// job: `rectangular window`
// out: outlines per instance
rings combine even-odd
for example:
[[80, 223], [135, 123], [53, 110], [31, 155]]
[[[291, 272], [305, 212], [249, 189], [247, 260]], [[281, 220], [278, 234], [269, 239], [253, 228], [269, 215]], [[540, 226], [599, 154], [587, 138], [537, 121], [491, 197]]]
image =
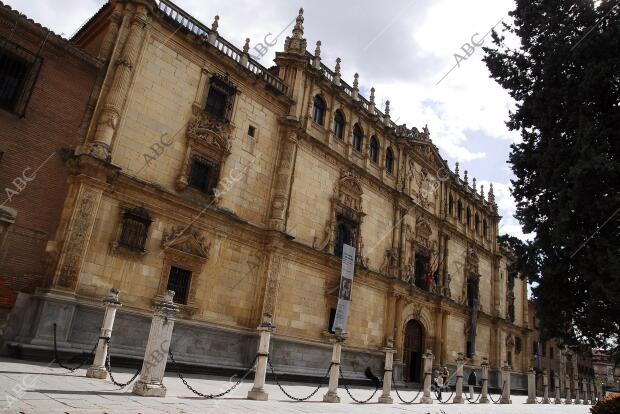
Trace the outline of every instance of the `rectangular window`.
[[256, 129], [254, 126], [250, 125], [248, 128], [248, 136], [252, 137], [253, 138], [255, 137]]
[[152, 221], [145, 212], [143, 214], [141, 209], [127, 210], [123, 215], [123, 219], [119, 241], [119, 244], [132, 250], [144, 251], [146, 239], [148, 234], [148, 229]]
[[212, 86], [209, 90], [207, 101], [205, 107], [205, 111], [219, 119], [225, 119], [228, 96], [226, 93]]
[[336, 310], [335, 308], [331, 308], [330, 311], [328, 325], [328, 332], [334, 334], [335, 332], [333, 328], [334, 322], [335, 320]]
[[199, 190], [209, 195], [213, 195], [213, 191], [217, 185], [219, 178], [219, 166], [213, 162], [207, 159], [199, 157], [194, 157], [192, 161], [189, 179], [188, 182], [189, 186]]
[[23, 116], [29, 99], [42, 63], [42, 59], [26, 49], [0, 36], [0, 109], [6, 110], [17, 114]]
[[172, 266], [170, 270], [167, 287], [167, 289], [175, 292], [174, 299], [174, 303], [186, 304], [188, 295], [192, 272], [178, 267]]

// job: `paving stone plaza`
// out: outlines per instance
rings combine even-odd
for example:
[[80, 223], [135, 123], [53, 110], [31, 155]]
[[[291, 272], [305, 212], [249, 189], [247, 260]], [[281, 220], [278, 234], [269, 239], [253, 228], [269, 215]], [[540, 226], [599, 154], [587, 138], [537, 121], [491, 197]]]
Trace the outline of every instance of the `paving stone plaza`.
[[[540, 404], [530, 405], [525, 404], [527, 396], [512, 396], [512, 405], [488, 404], [440, 404], [433, 395], [433, 404], [417, 404], [408, 405], [398, 402], [391, 404], [378, 404], [376, 398], [368, 404], [356, 404], [349, 397], [344, 389], [339, 390], [341, 404], [322, 403], [322, 398], [327, 386], [322, 387], [316, 395], [307, 402], [293, 402], [282, 393], [274, 383], [268, 381], [264, 388], [269, 395], [269, 401], [256, 401], [245, 399], [252, 386], [250, 381], [245, 381], [229, 394], [220, 399], [210, 400], [197, 397], [186, 388], [173, 372], [166, 373], [164, 381], [168, 391], [165, 398], [148, 398], [131, 394], [131, 386], [120, 390], [109, 381], [85, 377], [86, 369], [79, 369], [72, 373], [53, 364], [27, 362], [13, 359], [0, 359], [0, 388], [3, 394], [0, 400], [0, 412], [8, 413], [191, 413], [213, 414], [218, 413], [337, 413], [428, 413], [436, 414], [477, 413], [556, 413], [560, 414], [589, 413], [590, 406], [557, 404], [544, 405]], [[196, 375], [187, 375], [188, 381], [202, 392], [217, 393], [231, 385], [227, 378]], [[308, 395], [315, 387], [291, 383], [283, 383], [287, 392], [297, 395]], [[357, 399], [367, 397], [373, 391], [366, 387], [354, 387], [350, 390]], [[118, 369], [117, 381], [128, 381], [135, 371], [128, 369]], [[406, 391], [401, 394], [405, 399], [413, 397], [417, 392]]]

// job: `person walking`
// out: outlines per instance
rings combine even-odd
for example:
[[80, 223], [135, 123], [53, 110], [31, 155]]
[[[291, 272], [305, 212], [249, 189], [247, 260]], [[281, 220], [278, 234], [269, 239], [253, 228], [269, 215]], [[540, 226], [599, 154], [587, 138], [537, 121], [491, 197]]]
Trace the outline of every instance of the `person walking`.
[[444, 385], [445, 383], [446, 385], [449, 379], [449, 376], [450, 374], [448, 369], [445, 365], [443, 368], [442, 376]]
[[468, 378], [468, 383], [469, 389], [470, 399], [473, 399], [474, 389], [474, 387], [477, 383], [477, 378], [474, 370], [472, 370]]
[[435, 383], [437, 387], [438, 390], [437, 397], [440, 401], [442, 397], [442, 391], [444, 384], [443, 376], [444, 375], [440, 374], [435, 378]]

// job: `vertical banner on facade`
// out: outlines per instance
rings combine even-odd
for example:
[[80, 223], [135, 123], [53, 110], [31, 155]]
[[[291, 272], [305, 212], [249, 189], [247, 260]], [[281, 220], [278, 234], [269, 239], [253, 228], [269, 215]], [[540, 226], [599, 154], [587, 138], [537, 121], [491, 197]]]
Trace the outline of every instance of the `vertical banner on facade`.
[[355, 255], [356, 251], [354, 247], [344, 244], [342, 254], [342, 258], [341, 279], [340, 283], [338, 303], [332, 329], [335, 331], [339, 328], [342, 332], [346, 332], [347, 323], [352, 293], [352, 283], [354, 275], [355, 259]]

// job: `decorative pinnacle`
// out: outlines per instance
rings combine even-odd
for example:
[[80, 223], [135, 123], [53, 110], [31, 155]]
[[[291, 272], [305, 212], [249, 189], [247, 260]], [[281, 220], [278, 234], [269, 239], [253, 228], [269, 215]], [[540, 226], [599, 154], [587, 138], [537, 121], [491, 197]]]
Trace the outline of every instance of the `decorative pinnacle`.
[[373, 87], [371, 87], [370, 92], [370, 96], [369, 101], [374, 104], [375, 102], [375, 88]]
[[455, 167], [455, 173], [457, 177], [460, 177], [459, 164], [459, 162], [456, 162]]
[[476, 179], [474, 176], [473, 181], [473, 188], [475, 194], [476, 191]]
[[341, 63], [341, 59], [338, 57], [336, 60], [335, 70], [335, 74], [340, 75], [341, 68], [340, 63]]
[[211, 28], [212, 31], [217, 32], [217, 30], [219, 26], [219, 15], [216, 15], [214, 18]]
[[491, 182], [490, 184], [490, 188], [488, 194], [488, 201], [491, 203], [495, 203], [495, 200], [493, 188], [493, 184]]
[[360, 74], [356, 73], [354, 75], [353, 87], [354, 89], [358, 89], [359, 83], [359, 75]]
[[320, 40], [316, 42], [316, 46], [314, 54], [315, 54], [315, 57], [320, 57], [321, 49], [321, 42]]
[[388, 100], [386, 100], [385, 105], [385, 116], [389, 116], [390, 112], [390, 101]]
[[304, 33], [303, 25], [304, 19], [303, 15], [304, 9], [300, 7], [299, 12], [299, 13], [296, 19], [296, 23], [294, 28], [293, 31], [293, 38], [296, 38], [301, 39]]
[[464, 180], [467, 185], [468, 183], [468, 172], [466, 169], [464, 172]]
[[249, 52], [250, 46], [250, 38], [246, 38], [245, 43], [243, 48], [243, 52], [247, 54]]
[[484, 185], [481, 185], [480, 188], [480, 195], [484, 201], [485, 196], [484, 191]]

